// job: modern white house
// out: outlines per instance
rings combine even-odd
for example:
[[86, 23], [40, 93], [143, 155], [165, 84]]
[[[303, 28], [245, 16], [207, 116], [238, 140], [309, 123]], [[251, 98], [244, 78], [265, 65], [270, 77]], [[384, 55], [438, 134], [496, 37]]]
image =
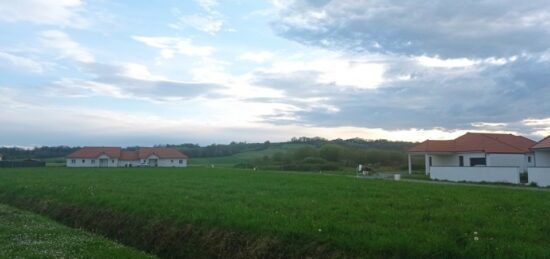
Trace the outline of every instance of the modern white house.
[[66, 163], [67, 167], [135, 167], [139, 166], [162, 167], [187, 167], [187, 156], [181, 152], [173, 148], [159, 148], [143, 147], [136, 150], [124, 150], [119, 147], [84, 147], [68, 155], [66, 159]]
[[533, 167], [528, 167], [528, 176], [529, 182], [533, 182], [540, 186], [550, 186], [550, 135], [530, 148], [534, 153], [535, 159], [535, 163]]
[[492, 182], [497, 182], [520, 183], [520, 173], [528, 170], [528, 168], [535, 166], [535, 154], [530, 148], [537, 143], [525, 137], [508, 134], [479, 133], [467, 133], [453, 140], [427, 140], [413, 147], [408, 150], [409, 174], [412, 172], [411, 165], [411, 155], [420, 155], [424, 156], [426, 174], [432, 179], [453, 181]]

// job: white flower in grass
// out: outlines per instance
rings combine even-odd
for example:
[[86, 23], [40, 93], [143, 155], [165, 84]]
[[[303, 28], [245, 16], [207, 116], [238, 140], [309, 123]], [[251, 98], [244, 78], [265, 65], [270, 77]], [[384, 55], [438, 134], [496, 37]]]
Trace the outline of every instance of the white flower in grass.
[[474, 237], [474, 240], [477, 241], [479, 240], [479, 237], [475, 236], [477, 237]]
[[322, 232], [322, 229], [320, 228], [319, 227], [318, 232]]

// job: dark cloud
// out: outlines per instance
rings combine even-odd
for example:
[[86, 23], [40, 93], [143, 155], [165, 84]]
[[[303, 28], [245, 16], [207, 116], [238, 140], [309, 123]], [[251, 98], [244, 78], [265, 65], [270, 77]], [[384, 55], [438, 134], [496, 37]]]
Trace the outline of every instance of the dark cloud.
[[382, 0], [378, 1], [364, 0], [317, 1], [309, 0], [297, 0], [280, 11], [278, 20], [273, 22], [273, 27], [282, 36], [306, 44], [353, 52], [365, 52], [396, 53], [408, 55], [437, 55], [448, 58], [465, 57], [473, 58], [502, 57], [517, 55], [527, 52], [532, 53], [548, 50], [550, 39], [550, 6], [546, 0], [517, 1], [513, 0], [461, 1], [452, 1]]
[[[431, 69], [410, 64], [402, 68], [397, 62], [398, 69], [389, 67], [389, 71], [407, 72], [417, 75], [409, 80], [396, 80], [387, 82], [375, 89], [343, 88], [337, 85], [315, 85], [316, 78], [311, 78], [314, 74], [306, 72], [302, 78], [298, 73], [280, 76], [265, 74], [257, 74], [259, 85], [284, 90], [290, 97], [279, 101], [292, 104], [303, 109], [291, 113], [302, 124], [329, 126], [354, 126], [390, 129], [443, 127], [444, 128], [470, 128], [473, 122], [496, 122], [514, 123], [529, 118], [545, 118], [550, 116], [550, 104], [547, 100], [550, 93], [550, 63], [531, 58], [520, 58], [515, 61], [502, 65], [482, 65], [474, 69]], [[338, 112], [328, 111], [321, 106], [317, 108], [299, 101], [302, 98], [311, 98], [314, 97], [325, 98], [319, 104], [336, 107]], [[266, 117], [266, 121], [277, 123], [290, 123], [287, 118], [289, 114], [282, 114], [280, 122], [276, 116]]]

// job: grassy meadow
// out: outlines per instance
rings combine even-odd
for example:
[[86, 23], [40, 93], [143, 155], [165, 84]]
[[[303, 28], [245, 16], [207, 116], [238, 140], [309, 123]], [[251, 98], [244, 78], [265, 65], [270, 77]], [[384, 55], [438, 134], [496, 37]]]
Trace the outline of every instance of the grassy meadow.
[[160, 256], [193, 258], [200, 257], [360, 257], [386, 258], [391, 257], [454, 258], [495, 257], [502, 258], [542, 258], [550, 256], [550, 192], [527, 190], [356, 179], [350, 176], [244, 170], [225, 168], [150, 168], [78, 169], [52, 168], [0, 169], [0, 202], [41, 213], [70, 226], [83, 228]]
[[44, 217], [8, 206], [0, 204], [0, 258], [154, 258], [151, 256], [147, 255], [140, 251], [117, 244], [104, 238], [87, 233], [83, 231], [69, 228]]

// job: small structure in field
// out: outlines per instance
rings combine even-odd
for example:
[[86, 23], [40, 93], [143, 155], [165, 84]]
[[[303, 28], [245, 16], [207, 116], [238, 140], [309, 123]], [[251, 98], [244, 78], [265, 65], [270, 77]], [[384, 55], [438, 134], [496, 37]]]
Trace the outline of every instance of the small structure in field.
[[173, 148], [162, 148], [142, 147], [135, 150], [124, 150], [119, 147], [84, 147], [68, 155], [66, 161], [67, 167], [154, 167], [187, 167], [187, 156], [181, 152]]
[[497, 182], [520, 183], [520, 173], [525, 171], [530, 167], [535, 165], [535, 161], [534, 154], [530, 148], [535, 145], [534, 141], [524, 137], [510, 134], [468, 133], [453, 140], [427, 140], [413, 147], [408, 150], [409, 154], [408, 160], [409, 175], [411, 172], [411, 155], [419, 154], [424, 156], [425, 160], [425, 173], [432, 179], [455, 181], [490, 182]]
[[373, 170], [369, 167], [365, 165], [359, 164], [357, 168], [357, 174], [359, 174], [364, 176], [368, 176], [372, 171]]

